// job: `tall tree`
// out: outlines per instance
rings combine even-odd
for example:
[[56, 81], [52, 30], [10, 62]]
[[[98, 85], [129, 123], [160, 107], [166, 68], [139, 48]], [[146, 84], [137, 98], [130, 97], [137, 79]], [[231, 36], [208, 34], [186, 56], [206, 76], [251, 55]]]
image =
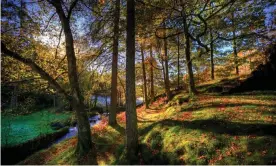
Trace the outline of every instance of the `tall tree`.
[[[79, 85], [78, 78], [78, 74], [77, 70], [75, 53], [74, 48], [74, 42], [72, 33], [70, 25], [70, 19], [73, 8], [75, 7], [78, 1], [79, 0], [74, 0], [76, 1], [73, 1], [68, 12], [67, 16], [66, 16], [62, 6], [62, 2], [60, 1], [49, 1], [55, 8], [61, 22], [61, 23], [65, 36], [66, 54], [68, 66], [68, 74], [71, 90], [72, 98], [71, 103], [73, 108], [76, 112], [77, 121], [78, 125], [78, 136], [77, 153], [81, 156], [83, 156], [89, 153], [92, 149], [95, 150], [94, 144], [92, 143], [91, 138], [91, 134], [90, 127], [86, 110], [84, 108], [83, 97], [80, 90]], [[93, 164], [97, 163], [96, 160], [96, 153], [91, 153], [92, 162]]]
[[153, 47], [151, 43], [150, 48], [150, 81], [151, 85], [150, 88], [151, 86], [150, 95], [152, 102], [154, 99], [154, 86], [153, 71], [154, 67], [153, 64], [154, 66], [153, 61], [154, 61], [153, 56], [153, 51], [152, 47]]
[[111, 108], [109, 116], [109, 125], [113, 125], [117, 124], [116, 118], [117, 106], [117, 85], [118, 67], [118, 53], [119, 35], [119, 30], [120, 12], [120, 0], [116, 0], [115, 2], [114, 19], [114, 23], [113, 21], [114, 26], [113, 35], [113, 50], [112, 65], [112, 69], [111, 88]]
[[149, 105], [147, 93], [147, 86], [146, 71], [145, 67], [144, 52], [144, 45], [142, 42], [141, 46], [141, 50], [142, 64], [143, 81], [144, 97], [144, 99], [146, 108], [149, 108]]
[[212, 28], [210, 28], [210, 60], [211, 74], [211, 79], [214, 80], [215, 79], [214, 74], [214, 40], [213, 35]]
[[164, 61], [165, 77], [165, 87], [166, 95], [168, 100], [171, 100], [172, 97], [170, 89], [169, 71], [169, 67], [168, 62], [169, 61], [168, 54], [167, 42], [167, 38], [164, 38]]
[[236, 30], [235, 23], [234, 12], [231, 13], [232, 21], [232, 26], [233, 30], [232, 28], [233, 38], [233, 48], [234, 60], [236, 75], [240, 75], [239, 74], [238, 57], [237, 44], [236, 34]]
[[193, 68], [191, 56], [191, 52], [190, 39], [188, 25], [187, 21], [187, 17], [185, 13], [183, 11], [182, 19], [183, 17], [183, 24], [185, 39], [185, 52], [187, 67], [187, 69], [189, 77], [189, 92], [192, 94], [196, 93], [195, 83], [194, 78], [193, 72]]
[[177, 36], [177, 88], [180, 88], [180, 44], [179, 33]]
[[136, 158], [138, 147], [138, 137], [137, 120], [136, 105], [135, 84], [135, 1], [133, 0], [127, 0], [127, 24], [126, 28], [127, 32], [126, 43], [126, 144], [127, 156], [130, 161]]

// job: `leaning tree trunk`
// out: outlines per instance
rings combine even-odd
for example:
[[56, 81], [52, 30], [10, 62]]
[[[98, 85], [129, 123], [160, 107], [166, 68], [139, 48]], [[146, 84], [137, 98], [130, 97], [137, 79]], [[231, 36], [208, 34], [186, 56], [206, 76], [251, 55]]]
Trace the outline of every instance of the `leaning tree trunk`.
[[135, 83], [135, 1], [133, 0], [127, 0], [127, 23], [126, 52], [126, 105], [126, 145], [127, 157], [129, 161], [131, 161], [137, 158], [138, 148], [138, 134], [137, 123], [136, 104]]
[[93, 143], [92, 143], [90, 127], [86, 110], [84, 108], [83, 97], [80, 90], [79, 85], [77, 72], [76, 59], [75, 55], [73, 38], [70, 26], [70, 16], [66, 17], [64, 12], [60, 1], [54, 1], [56, 2], [52, 2], [60, 19], [65, 36], [66, 53], [68, 66], [68, 74], [70, 85], [72, 97], [70, 102], [72, 106], [76, 113], [77, 120], [78, 126], [78, 142], [76, 152], [78, 155], [80, 159], [87, 156], [89, 160], [88, 159], [88, 164], [97, 164], [95, 148]]
[[111, 90], [111, 107], [109, 115], [109, 125], [116, 125], [117, 123], [116, 119], [117, 107], [117, 84], [118, 66], [118, 52], [119, 34], [119, 27], [120, 9], [120, 0], [116, 0], [115, 4], [115, 8], [114, 17], [115, 15], [114, 21], [113, 48], [113, 54], [112, 67], [112, 71]]
[[191, 56], [190, 39], [189, 35], [187, 21], [186, 22], [186, 17], [184, 14], [183, 19], [184, 27], [185, 41], [186, 39], [185, 43], [186, 47], [185, 49], [186, 59], [187, 67], [189, 78], [189, 93], [191, 94], [195, 94], [197, 92], [195, 86], [194, 77], [192, 67], [192, 61], [190, 57]]
[[150, 95], [152, 102], [154, 99], [154, 86], [153, 71], [153, 58], [152, 45], [150, 48], [150, 66], [151, 64], [150, 71], [150, 77], [151, 87], [150, 85], [151, 88]]
[[164, 59], [165, 65], [165, 85], [166, 95], [168, 100], [171, 100], [172, 97], [170, 89], [169, 73], [168, 65], [168, 61], [167, 48], [167, 39], [164, 39], [164, 53], [165, 61]]
[[147, 89], [146, 74], [145, 66], [144, 57], [144, 51], [143, 46], [141, 46], [141, 50], [142, 62], [143, 79], [144, 96], [144, 100], [145, 102], [146, 108], [149, 108], [149, 106], [147, 94]]

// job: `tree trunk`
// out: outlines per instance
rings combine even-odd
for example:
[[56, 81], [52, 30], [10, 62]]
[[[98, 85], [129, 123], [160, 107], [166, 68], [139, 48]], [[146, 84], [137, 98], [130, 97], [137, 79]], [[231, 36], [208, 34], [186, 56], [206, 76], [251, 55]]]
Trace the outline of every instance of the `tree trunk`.
[[108, 106], [107, 95], [105, 95], [105, 102], [106, 108], [106, 112], [108, 112]]
[[235, 66], [236, 75], [239, 75], [238, 58], [237, 47], [235, 36], [235, 30], [233, 33], [234, 38], [233, 43], [234, 60]]
[[213, 39], [212, 28], [210, 31], [210, 40], [211, 38], [210, 47], [210, 56], [211, 62], [210, 60], [211, 70], [211, 79], [214, 80], [214, 66], [213, 55], [214, 57], [213, 52]]
[[179, 90], [180, 84], [180, 43], [179, 36], [178, 34], [177, 39], [178, 43], [177, 44], [178, 53], [177, 58], [177, 87]]
[[120, 93], [122, 92], [118, 91], [117, 90], [118, 94], [117, 93], [118, 101], [118, 106], [121, 106], [121, 94]]
[[161, 59], [162, 71], [164, 83], [164, 87], [165, 85], [165, 84], [166, 80], [165, 82], [166, 76], [165, 71], [164, 62], [163, 58]]
[[154, 99], [154, 86], [153, 71], [153, 58], [152, 45], [150, 48], [150, 65], [151, 63], [150, 71], [150, 75], [151, 89], [150, 94], [152, 102]]
[[164, 59], [165, 65], [165, 85], [166, 95], [168, 100], [171, 100], [172, 97], [170, 89], [169, 73], [168, 65], [168, 61], [167, 48], [167, 39], [164, 39], [164, 53], [165, 61]]
[[232, 12], [232, 18], [233, 34], [233, 45], [234, 61], [236, 73], [236, 75], [239, 75], [238, 59], [237, 45], [236, 40], [236, 31], [234, 19], [234, 12]]
[[149, 108], [149, 106], [147, 94], [147, 89], [146, 74], [145, 66], [144, 57], [144, 51], [143, 46], [141, 46], [141, 50], [142, 62], [143, 79], [143, 83], [144, 95], [144, 99], [146, 107], [147, 108]]
[[113, 24], [114, 22], [113, 47], [113, 54], [112, 67], [112, 71], [111, 90], [111, 107], [109, 115], [109, 125], [116, 125], [117, 123], [116, 119], [117, 107], [117, 87], [118, 63], [118, 51], [119, 35], [119, 31], [120, 5], [120, 0], [116, 0], [115, 5], [114, 20]]
[[60, 1], [56, 1], [52, 3], [55, 7], [61, 22], [65, 37], [66, 52], [68, 67], [68, 74], [70, 85], [72, 97], [71, 98], [71, 103], [73, 108], [76, 112], [77, 121], [78, 125], [78, 142], [76, 152], [78, 155], [80, 160], [81, 159], [87, 156], [89, 159], [88, 164], [97, 164], [95, 148], [93, 143], [92, 143], [90, 127], [88, 118], [86, 110], [84, 108], [83, 97], [80, 90], [79, 85], [77, 72], [76, 59], [75, 55], [73, 38], [70, 26], [70, 17], [66, 17], [64, 12]]
[[191, 56], [190, 39], [188, 32], [188, 27], [186, 19], [186, 17], [184, 14], [183, 19], [184, 27], [185, 41], [186, 39], [185, 43], [186, 47], [185, 51], [186, 57], [187, 68], [189, 77], [189, 93], [193, 95], [194, 94], [197, 92], [195, 86], [193, 71], [192, 66], [192, 61], [190, 57]]
[[136, 159], [137, 158], [138, 142], [137, 118], [136, 109], [136, 104], [135, 83], [135, 1], [133, 0], [127, 0], [127, 26], [126, 31], [127, 29], [126, 46], [126, 100], [126, 147], [127, 157], [130, 162]]

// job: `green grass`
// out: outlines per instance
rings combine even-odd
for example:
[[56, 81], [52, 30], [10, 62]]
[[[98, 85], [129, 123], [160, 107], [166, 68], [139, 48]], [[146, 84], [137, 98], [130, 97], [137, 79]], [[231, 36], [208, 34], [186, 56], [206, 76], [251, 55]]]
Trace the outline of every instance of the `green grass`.
[[70, 113], [55, 113], [48, 109], [49, 110], [44, 110], [30, 114], [26, 115], [13, 116], [9, 115], [3, 116], [1, 118], [1, 145], [4, 146], [11, 146], [20, 144], [39, 136], [43, 134], [47, 134], [56, 132], [51, 128], [50, 123], [54, 121], [63, 121], [67, 119], [71, 118], [72, 114]]
[[[194, 99], [180, 104], [179, 101], [186, 97], [187, 93], [183, 92], [174, 97], [173, 100], [166, 104], [160, 99], [150, 105], [150, 109], [141, 108], [137, 109], [139, 137], [139, 152], [136, 160], [130, 164], [224, 164], [276, 164], [276, 97], [275, 92], [254, 92], [231, 95], [222, 95], [214, 93], [206, 93], [197, 95]], [[125, 113], [123, 112], [117, 115], [119, 126], [113, 128], [107, 125], [107, 119], [103, 119], [101, 123], [92, 128], [93, 141], [96, 143], [98, 164], [102, 165], [111, 164], [129, 164], [126, 160], [124, 143], [125, 141]], [[46, 150], [36, 153], [23, 162], [25, 164], [79, 164], [73, 153], [78, 139], [74, 138], [65, 141]], [[40, 158], [46, 158], [43, 162]]]

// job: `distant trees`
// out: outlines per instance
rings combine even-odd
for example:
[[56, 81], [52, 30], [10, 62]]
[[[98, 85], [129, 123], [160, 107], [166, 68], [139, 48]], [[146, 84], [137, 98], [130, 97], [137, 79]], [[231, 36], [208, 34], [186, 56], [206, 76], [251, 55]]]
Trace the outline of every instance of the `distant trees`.
[[[189, 77], [189, 90], [191, 94], [196, 93], [194, 74], [195, 70], [193, 64], [194, 59], [205, 61], [204, 60], [210, 61], [210, 78], [215, 80], [214, 59], [216, 48], [217, 42], [221, 42], [220, 46], [226, 48], [227, 48], [230, 41], [232, 43], [234, 64], [236, 74], [239, 74], [239, 62], [238, 53], [246, 42], [251, 41], [251, 39], [258, 36], [261, 37], [266, 32], [263, 28], [264, 24], [264, 6], [268, 5], [268, 3], [259, 1], [249, 2], [241, 2], [233, 0], [221, 1], [175, 1], [165, 0], [161, 2], [143, 1], [137, 1], [146, 6], [149, 6], [159, 12], [162, 19], [158, 18], [154, 23], [157, 28], [155, 28], [157, 37], [166, 40], [174, 36], [178, 36], [180, 34], [184, 34], [186, 68], [186, 72]], [[165, 36], [157, 32], [164, 31], [165, 28], [167, 32]], [[209, 59], [203, 58], [209, 53]], [[166, 72], [166, 62], [164, 63], [164, 68]], [[246, 24], [243, 20], [249, 20]], [[165, 81], [166, 83], [166, 73], [165, 71]], [[249, 29], [253, 30], [251, 34]]]

